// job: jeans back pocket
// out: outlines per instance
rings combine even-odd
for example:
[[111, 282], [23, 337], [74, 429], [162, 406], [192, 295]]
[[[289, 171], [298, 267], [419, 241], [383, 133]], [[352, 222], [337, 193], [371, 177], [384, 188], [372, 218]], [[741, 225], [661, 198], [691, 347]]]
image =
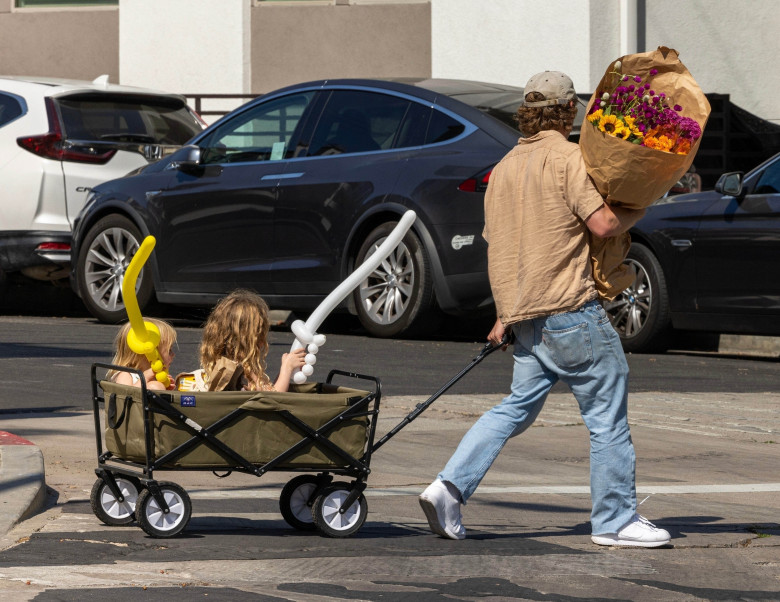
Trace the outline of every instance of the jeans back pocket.
[[566, 329], [556, 330], [542, 327], [542, 340], [552, 359], [558, 367], [567, 370], [575, 369], [592, 362], [593, 354], [588, 324], [584, 322]]

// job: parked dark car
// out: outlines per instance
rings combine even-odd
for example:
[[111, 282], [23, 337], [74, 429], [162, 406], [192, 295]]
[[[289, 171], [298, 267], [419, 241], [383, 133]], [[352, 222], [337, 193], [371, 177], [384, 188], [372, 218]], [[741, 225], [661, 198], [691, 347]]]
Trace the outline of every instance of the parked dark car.
[[742, 171], [722, 174], [713, 190], [661, 199], [649, 208], [645, 217], [631, 230], [632, 244], [627, 260], [637, 271], [635, 283], [606, 307], [627, 351], [652, 351], [665, 349], [674, 330], [780, 336], [780, 153], [744, 175]]
[[439, 310], [462, 316], [494, 311], [486, 270], [486, 245], [482, 237], [484, 190], [491, 170], [520, 137], [512, 118], [522, 99], [522, 89], [474, 81], [432, 80], [329, 80], [296, 85], [264, 95], [231, 113], [194, 138], [188, 147], [146, 168], [96, 187], [75, 226], [73, 284], [89, 311], [102, 321], [115, 322], [126, 318], [120, 288], [125, 267], [144, 235], [156, 236], [156, 250], [139, 279], [138, 298], [142, 309], [154, 296], [162, 303], [210, 306], [236, 286], [259, 291], [272, 307], [302, 311], [311, 310], [381, 243], [407, 209], [413, 209], [419, 217], [395, 253], [358, 287], [345, 304], [372, 335], [389, 337], [430, 325], [429, 316]]

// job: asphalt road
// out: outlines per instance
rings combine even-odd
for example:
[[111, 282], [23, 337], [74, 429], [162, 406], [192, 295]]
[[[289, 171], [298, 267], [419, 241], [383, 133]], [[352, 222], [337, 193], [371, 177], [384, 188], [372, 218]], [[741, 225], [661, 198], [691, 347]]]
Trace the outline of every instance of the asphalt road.
[[[90, 409], [90, 367], [93, 362], [110, 362], [116, 327], [99, 323], [87, 314], [77, 297], [68, 291], [56, 289], [49, 285], [19, 286], [5, 286], [0, 307], [0, 412], [53, 409]], [[431, 395], [444, 386], [482, 350], [490, 325], [487, 321], [451, 320], [444, 323], [436, 336], [423, 339], [386, 340], [367, 337], [355, 319], [350, 316], [332, 316], [319, 330], [329, 337], [319, 354], [312, 380], [323, 380], [332, 368], [378, 377], [381, 381], [384, 395]], [[778, 390], [777, 359], [739, 356], [681, 350], [660, 354], [629, 354], [627, 358], [631, 370], [630, 392], [697, 392], [740, 391], [757, 393]], [[449, 390], [450, 394], [495, 394], [497, 399], [507, 393], [511, 378], [511, 353], [495, 352]], [[173, 322], [178, 334], [178, 346], [171, 372], [175, 373], [198, 368], [198, 347], [204, 315], [203, 311], [163, 308], [156, 314]], [[286, 325], [272, 328], [267, 366], [269, 374], [276, 375], [282, 353], [287, 351], [295, 338]], [[566, 388], [559, 383], [552, 392], [565, 392]]]

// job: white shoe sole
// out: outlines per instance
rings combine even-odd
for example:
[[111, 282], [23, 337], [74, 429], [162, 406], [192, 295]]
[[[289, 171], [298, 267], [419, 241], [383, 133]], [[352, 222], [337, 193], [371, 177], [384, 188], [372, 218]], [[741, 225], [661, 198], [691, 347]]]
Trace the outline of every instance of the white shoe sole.
[[657, 541], [653, 542], [642, 541], [621, 539], [596, 536], [592, 536], [591, 539], [594, 544], [605, 546], [628, 547], [636, 547], [653, 548], [665, 546], [670, 544], [670, 540]]
[[425, 514], [432, 531], [442, 537], [454, 540], [464, 539], [465, 535], [461, 537], [456, 536], [450, 533], [444, 528], [441, 525], [436, 508], [434, 503], [421, 495], [418, 499], [421, 507]]

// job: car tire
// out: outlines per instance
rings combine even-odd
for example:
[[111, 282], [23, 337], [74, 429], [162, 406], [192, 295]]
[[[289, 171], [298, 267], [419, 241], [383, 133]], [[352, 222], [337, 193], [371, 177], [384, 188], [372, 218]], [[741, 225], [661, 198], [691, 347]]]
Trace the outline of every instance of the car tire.
[[[354, 291], [353, 297], [359, 320], [369, 334], [384, 338], [405, 334], [419, 334], [425, 329], [426, 317], [435, 311], [435, 299], [430, 259], [418, 236], [410, 230], [386, 260], [369, 275]], [[355, 257], [355, 267], [359, 266], [382, 244], [398, 223], [388, 222], [377, 227], [369, 233]]]
[[625, 352], [654, 352], [663, 351], [668, 348], [671, 332], [669, 298], [665, 278], [659, 262], [649, 248], [639, 243], [633, 243], [626, 258], [626, 263], [636, 271], [634, 282], [612, 301], [603, 302], [605, 309], [609, 315], [611, 323], [620, 337]]
[[[85, 236], [81, 245], [76, 265], [79, 294], [87, 310], [95, 317], [102, 322], [115, 324], [126, 320], [127, 316], [121, 289], [125, 271], [142, 241], [142, 236], [138, 228], [126, 217], [119, 215], [110, 215], [103, 218], [93, 225]], [[142, 312], [152, 298], [153, 291], [151, 274], [145, 269], [141, 269], [136, 285], [136, 295], [139, 307]]]

